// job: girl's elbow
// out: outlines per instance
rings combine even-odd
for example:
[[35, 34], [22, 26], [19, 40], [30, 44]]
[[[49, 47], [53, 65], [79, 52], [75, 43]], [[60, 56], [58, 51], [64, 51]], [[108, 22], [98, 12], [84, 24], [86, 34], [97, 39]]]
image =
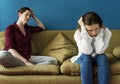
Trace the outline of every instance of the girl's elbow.
[[104, 53], [104, 50], [103, 49], [99, 49], [95, 51], [97, 52], [95, 53], [100, 54]]

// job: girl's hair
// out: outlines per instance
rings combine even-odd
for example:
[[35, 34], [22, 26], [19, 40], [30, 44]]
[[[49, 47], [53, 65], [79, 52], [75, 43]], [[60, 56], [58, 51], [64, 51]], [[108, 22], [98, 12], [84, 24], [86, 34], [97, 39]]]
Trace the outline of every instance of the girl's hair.
[[31, 12], [33, 11], [29, 8], [27, 7], [23, 7], [19, 9], [18, 12], [19, 13], [23, 13], [27, 10], [31, 11]]
[[[84, 25], [90, 25], [95, 24], [99, 24], [100, 28], [102, 27], [103, 23], [102, 19], [100, 17], [97, 13], [93, 12], [88, 12], [82, 16], [82, 18]], [[78, 29], [81, 29], [81, 27], [78, 23]]]

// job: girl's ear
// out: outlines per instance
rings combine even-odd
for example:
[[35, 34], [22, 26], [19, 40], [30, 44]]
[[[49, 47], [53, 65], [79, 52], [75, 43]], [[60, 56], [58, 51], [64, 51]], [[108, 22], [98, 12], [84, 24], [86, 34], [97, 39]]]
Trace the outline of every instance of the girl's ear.
[[105, 25], [102, 25], [102, 28], [105, 29], [106, 28]]

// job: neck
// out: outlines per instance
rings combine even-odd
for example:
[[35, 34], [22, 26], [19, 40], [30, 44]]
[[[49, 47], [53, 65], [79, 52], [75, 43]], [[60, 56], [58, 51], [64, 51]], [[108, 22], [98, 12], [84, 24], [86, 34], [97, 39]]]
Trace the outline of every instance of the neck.
[[17, 21], [16, 24], [20, 27], [24, 27], [25, 24], [21, 23], [23, 22]]
[[26, 33], [24, 27], [25, 24], [22, 23], [18, 21], [16, 23], [18, 27], [23, 34], [24, 36]]

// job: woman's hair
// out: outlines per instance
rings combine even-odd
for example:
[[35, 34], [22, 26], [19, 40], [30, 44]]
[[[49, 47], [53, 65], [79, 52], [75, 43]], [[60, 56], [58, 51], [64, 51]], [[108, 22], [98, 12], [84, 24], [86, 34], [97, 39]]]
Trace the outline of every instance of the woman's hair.
[[21, 14], [25, 12], [27, 10], [31, 11], [31, 12], [33, 11], [29, 8], [27, 7], [23, 7], [19, 9], [18, 12], [18, 13], [22, 13]]
[[[97, 13], [93, 12], [88, 12], [82, 16], [82, 20], [85, 26], [86, 25], [99, 24], [100, 27], [102, 27], [103, 23], [102, 19], [100, 17]], [[78, 28], [81, 29], [81, 27], [78, 23]]]

